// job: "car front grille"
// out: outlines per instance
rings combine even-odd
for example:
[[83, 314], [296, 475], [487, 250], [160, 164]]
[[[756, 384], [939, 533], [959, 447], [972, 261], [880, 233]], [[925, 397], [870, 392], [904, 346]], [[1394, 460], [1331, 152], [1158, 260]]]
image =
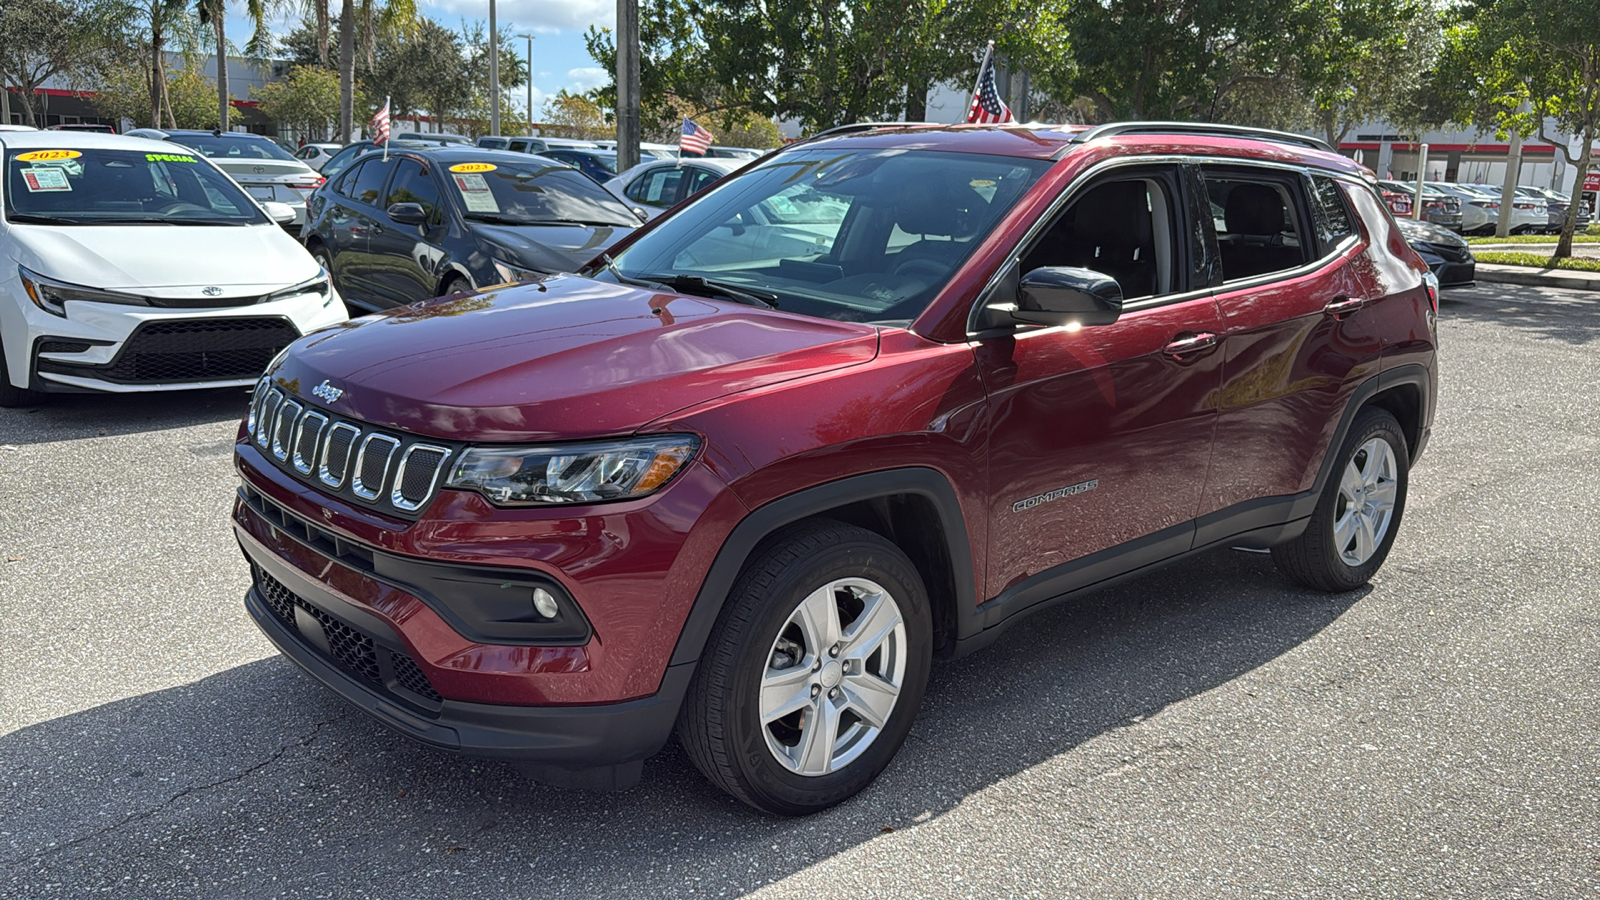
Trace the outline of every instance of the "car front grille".
[[257, 377], [279, 351], [301, 335], [285, 318], [236, 318], [157, 320], [141, 324], [127, 339], [115, 359], [108, 364], [88, 366], [53, 360], [39, 360], [39, 370], [94, 378], [119, 384], [157, 384], [239, 380]]
[[407, 518], [416, 518], [435, 494], [445, 474], [447, 461], [456, 453], [453, 447], [405, 434], [389, 432], [313, 407], [263, 378], [253, 395], [246, 428], [256, 446], [283, 470], [318, 489], [363, 506]]
[[[436, 710], [442, 705], [442, 699], [410, 654], [379, 645], [372, 637], [307, 603], [290, 589], [258, 566], [252, 566], [252, 573], [257, 590], [269, 611], [288, 631], [307, 647], [322, 653], [347, 674], [366, 685], [392, 694], [412, 706]], [[308, 616], [319, 625], [326, 640], [326, 650], [305, 638], [297, 618], [302, 615]]]

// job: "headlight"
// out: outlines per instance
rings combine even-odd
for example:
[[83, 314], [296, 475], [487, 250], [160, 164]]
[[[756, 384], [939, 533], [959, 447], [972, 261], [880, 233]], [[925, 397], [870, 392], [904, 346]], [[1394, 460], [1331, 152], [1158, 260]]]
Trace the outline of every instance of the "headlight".
[[71, 300], [76, 300], [144, 306], [150, 306], [149, 299], [139, 296], [96, 289], [58, 281], [19, 267], [19, 276], [25, 291], [33, 302], [46, 312], [62, 317], [66, 316], [64, 302]]
[[258, 303], [268, 303], [302, 295], [311, 294], [321, 298], [326, 306], [331, 298], [331, 292], [329, 276], [326, 270], [319, 267], [319, 272], [317, 276], [300, 284], [264, 295], [259, 299]]
[[503, 262], [497, 259], [491, 260], [496, 271], [500, 278], [509, 283], [537, 280], [545, 276], [544, 272], [519, 267], [512, 264]]
[[446, 487], [479, 491], [497, 505], [531, 505], [585, 503], [631, 499], [648, 495], [669, 481], [687, 463], [698, 449], [699, 439], [691, 435], [662, 435], [633, 439], [576, 444], [529, 447], [469, 447], [446, 482]]

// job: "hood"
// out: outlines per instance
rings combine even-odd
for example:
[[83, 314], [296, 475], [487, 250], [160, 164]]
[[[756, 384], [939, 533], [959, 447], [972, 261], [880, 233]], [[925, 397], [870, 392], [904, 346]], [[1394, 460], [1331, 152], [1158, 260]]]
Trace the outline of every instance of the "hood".
[[1453, 231], [1431, 223], [1412, 219], [1398, 218], [1396, 221], [1402, 234], [1409, 243], [1419, 241], [1449, 246], [1467, 246], [1467, 242]]
[[586, 263], [601, 252], [631, 233], [635, 229], [625, 226], [585, 225], [565, 222], [522, 226], [493, 225], [467, 221], [468, 230], [481, 240], [501, 250], [509, 257], [506, 261], [537, 271], [570, 271]]
[[281, 228], [270, 223], [252, 226], [170, 226], [154, 225], [56, 226], [11, 225], [7, 232], [16, 262], [43, 275], [84, 286], [129, 290], [152, 296], [198, 296], [201, 287], [223, 287], [223, 297], [246, 296], [293, 285], [313, 278], [320, 268], [310, 255]]
[[727, 395], [869, 361], [877, 355], [879, 333], [872, 326], [826, 320], [568, 276], [553, 276], [544, 280], [480, 294], [442, 298], [334, 327], [300, 340], [273, 374], [275, 381], [304, 397], [325, 379], [344, 392], [329, 408], [370, 423], [447, 439], [504, 442], [549, 441], [626, 434], [676, 411]]

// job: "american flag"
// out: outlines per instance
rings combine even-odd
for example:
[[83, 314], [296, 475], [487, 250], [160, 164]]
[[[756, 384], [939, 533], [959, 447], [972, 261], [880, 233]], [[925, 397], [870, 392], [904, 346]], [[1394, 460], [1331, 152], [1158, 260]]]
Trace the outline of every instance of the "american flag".
[[685, 118], [682, 125], [680, 141], [680, 153], [692, 153], [702, 155], [708, 151], [712, 137], [710, 132], [690, 119]]
[[999, 95], [996, 84], [996, 76], [993, 58], [993, 42], [989, 42], [975, 88], [967, 119], [967, 123], [989, 124], [1011, 122], [1013, 118], [1011, 111]]
[[373, 134], [374, 145], [385, 145], [390, 135], [390, 102], [387, 96], [383, 107], [376, 113], [371, 121], [371, 130]]

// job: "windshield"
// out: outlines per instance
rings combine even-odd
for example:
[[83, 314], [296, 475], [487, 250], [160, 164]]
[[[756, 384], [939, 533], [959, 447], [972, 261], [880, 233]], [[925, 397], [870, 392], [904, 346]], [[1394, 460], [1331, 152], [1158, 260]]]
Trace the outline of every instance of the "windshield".
[[640, 221], [620, 201], [589, 178], [565, 165], [554, 165], [531, 158], [528, 162], [462, 163], [448, 166], [446, 173], [457, 193], [465, 217], [500, 224], [527, 224], [574, 223], [636, 227]]
[[271, 140], [246, 136], [226, 137], [207, 135], [175, 134], [169, 137], [170, 141], [190, 148], [209, 158], [219, 159], [276, 160], [294, 161], [293, 155]]
[[150, 153], [139, 150], [13, 150], [6, 155], [4, 166], [4, 214], [9, 221], [37, 224], [84, 225], [125, 224], [225, 225], [265, 224], [268, 220], [257, 205], [226, 176], [197, 157], [184, 152]]
[[613, 267], [595, 277], [654, 280], [696, 276], [772, 295], [779, 309], [846, 321], [905, 322], [915, 318], [1001, 218], [1050, 165], [1049, 161], [937, 151], [848, 151], [817, 149], [783, 153], [744, 175], [721, 182], [616, 256]]

